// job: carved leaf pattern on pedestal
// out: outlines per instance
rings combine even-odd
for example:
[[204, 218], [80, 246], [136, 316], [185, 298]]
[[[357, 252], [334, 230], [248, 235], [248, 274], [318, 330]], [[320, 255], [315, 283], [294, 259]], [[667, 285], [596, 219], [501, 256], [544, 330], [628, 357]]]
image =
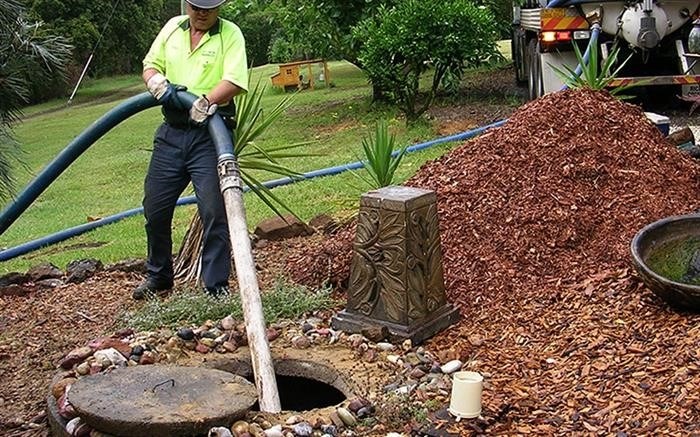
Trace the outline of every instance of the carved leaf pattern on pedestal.
[[409, 217], [408, 234], [409, 259], [407, 275], [409, 302], [409, 320], [415, 321], [426, 317], [432, 312], [438, 309], [446, 303], [446, 298], [444, 290], [444, 280], [441, 259], [442, 259], [439, 235], [437, 209], [435, 204], [431, 204], [423, 208], [412, 212]]
[[362, 208], [359, 215], [354, 246], [354, 253], [349, 288], [348, 309], [356, 311], [366, 316], [370, 315], [378, 303], [380, 291], [378, 287], [374, 256], [374, 247], [379, 237], [379, 211], [375, 208]]
[[377, 272], [380, 294], [380, 298], [387, 320], [396, 323], [407, 324], [406, 315], [407, 311], [405, 298], [406, 286], [403, 273], [405, 269], [405, 214], [396, 211], [382, 210], [380, 214], [380, 238], [378, 242], [378, 248], [382, 255], [377, 265]]

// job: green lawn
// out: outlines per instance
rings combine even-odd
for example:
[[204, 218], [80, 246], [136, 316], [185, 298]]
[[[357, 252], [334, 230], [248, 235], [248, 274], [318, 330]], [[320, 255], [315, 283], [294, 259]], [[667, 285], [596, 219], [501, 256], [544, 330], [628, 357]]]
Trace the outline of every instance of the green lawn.
[[[143, 180], [149, 160], [153, 134], [161, 119], [158, 108], [154, 108], [136, 115], [118, 126], [97, 142], [54, 182], [0, 238], [0, 248], [8, 248], [84, 223], [93, 217], [104, 217], [140, 206], [143, 192]], [[334, 87], [323, 87], [298, 93], [292, 106], [266, 134], [260, 143], [263, 147], [308, 141], [305, 151], [322, 155], [290, 161], [287, 165], [302, 172], [355, 161], [359, 158], [361, 140], [378, 118], [386, 117], [400, 144], [412, 144], [438, 136], [428, 122], [409, 127], [394, 109], [370, 107], [371, 90], [362, 72], [346, 62], [332, 62], [330, 68]], [[15, 129], [25, 151], [28, 171], [19, 171], [20, 187], [24, 186], [75, 137], [124, 98], [144, 91], [139, 78], [134, 75], [89, 82], [79, 91], [73, 104], [68, 107], [63, 99], [26, 109], [27, 119]], [[69, 261], [90, 257], [99, 259], [106, 264], [129, 258], [145, 257], [144, 219], [139, 215], [71, 239], [57, 245], [4, 262], [0, 266], [0, 273], [23, 271], [36, 264], [50, 262], [63, 269]], [[321, 178], [275, 189], [275, 193], [306, 221], [321, 212], [344, 217], [357, 209], [360, 194], [367, 189], [353, 175], [346, 173], [337, 176]], [[448, 144], [406, 156], [397, 173], [400, 182], [408, 178], [427, 160], [437, 157], [455, 144]], [[245, 195], [249, 227], [274, 214], [252, 195]], [[177, 209], [174, 226], [174, 241], [179, 244], [194, 210], [194, 205]], [[253, 82], [260, 78], [269, 84], [269, 76], [278, 70], [274, 64], [254, 69]], [[272, 107], [285, 95], [279, 90], [269, 87], [264, 98], [264, 107]], [[261, 176], [262, 181], [275, 176]]]

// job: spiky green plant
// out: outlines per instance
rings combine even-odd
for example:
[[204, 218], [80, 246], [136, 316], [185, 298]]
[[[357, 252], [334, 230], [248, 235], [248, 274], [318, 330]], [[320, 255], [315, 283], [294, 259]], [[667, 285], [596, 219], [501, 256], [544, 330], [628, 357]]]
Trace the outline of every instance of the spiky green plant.
[[582, 69], [581, 75], [577, 74], [575, 70], [565, 65], [563, 66], [564, 70], [551, 65], [555, 72], [569, 88], [574, 89], [586, 88], [594, 90], [598, 90], [609, 89], [610, 94], [617, 96], [618, 98], [625, 99], [630, 97], [619, 94], [639, 84], [629, 84], [610, 88], [610, 84], [615, 80], [622, 69], [629, 60], [631, 55], [626, 58], [617, 68], [613, 70], [619, 55], [619, 47], [614, 46], [609, 55], [599, 67], [599, 51], [598, 44], [593, 44], [590, 49], [589, 61], [586, 64], [584, 57], [576, 43], [573, 43], [573, 47], [576, 58]]
[[384, 120], [379, 120], [375, 127], [375, 134], [370, 133], [368, 137], [364, 137], [362, 141], [362, 148], [364, 156], [363, 161], [366, 174], [364, 175], [358, 171], [353, 173], [373, 189], [389, 186], [393, 183], [395, 173], [401, 161], [406, 153], [407, 147], [405, 146], [398, 150], [395, 150], [396, 144], [395, 134], [389, 132], [388, 123]]

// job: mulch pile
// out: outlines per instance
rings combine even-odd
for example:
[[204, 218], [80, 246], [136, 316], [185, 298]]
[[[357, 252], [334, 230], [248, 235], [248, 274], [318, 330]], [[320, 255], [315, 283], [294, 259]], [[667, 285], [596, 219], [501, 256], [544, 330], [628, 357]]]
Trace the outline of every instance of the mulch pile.
[[[700, 317], [671, 310], [640, 282], [630, 264], [629, 245], [634, 234], [646, 224], [667, 216], [687, 213], [697, 209], [700, 178], [699, 165], [667, 142], [637, 107], [618, 101], [606, 93], [578, 90], [552, 94], [523, 106], [502, 126], [425, 165], [407, 184], [437, 191], [447, 295], [463, 314], [463, 321], [429, 341], [429, 348], [439, 351], [443, 359], [461, 358], [468, 368], [484, 373], [487, 382], [483, 397], [483, 420], [461, 422], [461, 432], [564, 434], [572, 432], [631, 435], [666, 433], [684, 435], [700, 431]], [[326, 242], [320, 251], [307, 250], [289, 258], [288, 267], [294, 279], [312, 286], [330, 276], [336, 284], [346, 284], [353, 233], [350, 227]]]

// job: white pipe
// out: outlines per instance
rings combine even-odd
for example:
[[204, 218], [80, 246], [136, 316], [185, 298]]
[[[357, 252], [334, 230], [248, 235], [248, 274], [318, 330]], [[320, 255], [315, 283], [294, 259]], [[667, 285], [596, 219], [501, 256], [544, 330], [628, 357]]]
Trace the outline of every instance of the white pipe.
[[223, 158], [219, 156], [219, 172], [221, 189], [225, 204], [234, 262], [240, 293], [255, 382], [260, 410], [269, 413], [277, 413], [281, 412], [281, 406], [275, 374], [269, 344], [267, 338], [261, 299], [247, 226], [246, 217], [243, 201], [243, 189], [237, 162], [234, 158]]
[[68, 101], [69, 105], [71, 103], [84, 77], [91, 62], [93, 58], [93, 51], [90, 55], [87, 62], [86, 63], [77, 83]]

